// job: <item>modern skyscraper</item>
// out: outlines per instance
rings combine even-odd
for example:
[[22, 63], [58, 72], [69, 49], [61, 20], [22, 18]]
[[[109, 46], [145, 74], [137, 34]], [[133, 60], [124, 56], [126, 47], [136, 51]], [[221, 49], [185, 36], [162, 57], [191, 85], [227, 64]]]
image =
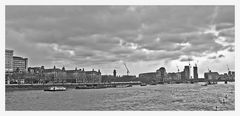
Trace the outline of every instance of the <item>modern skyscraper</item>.
[[185, 66], [184, 69], [185, 78], [186, 80], [190, 79], [190, 67], [189, 66]]
[[114, 68], [113, 72], [113, 76], [116, 77], [116, 70]]
[[197, 66], [194, 66], [193, 69], [193, 73], [194, 79], [198, 79], [198, 70]]

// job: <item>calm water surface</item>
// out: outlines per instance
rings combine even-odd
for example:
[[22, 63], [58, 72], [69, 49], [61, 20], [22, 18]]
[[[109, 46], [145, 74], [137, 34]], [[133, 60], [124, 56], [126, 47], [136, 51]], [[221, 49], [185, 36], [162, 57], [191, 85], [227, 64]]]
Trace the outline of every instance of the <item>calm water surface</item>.
[[139, 86], [135, 86], [127, 88], [118, 88], [96, 89], [82, 89], [84, 90], [68, 89], [67, 91], [51, 92], [46, 92], [42, 90], [18, 91], [6, 92], [6, 110], [108, 110], [150, 110], [160, 111], [169, 110], [181, 110], [185, 111], [198, 110], [235, 110], [234, 87], [234, 83], [227, 84], [221, 84], [205, 86], [201, 86], [201, 84], [177, 84], [159, 85]]

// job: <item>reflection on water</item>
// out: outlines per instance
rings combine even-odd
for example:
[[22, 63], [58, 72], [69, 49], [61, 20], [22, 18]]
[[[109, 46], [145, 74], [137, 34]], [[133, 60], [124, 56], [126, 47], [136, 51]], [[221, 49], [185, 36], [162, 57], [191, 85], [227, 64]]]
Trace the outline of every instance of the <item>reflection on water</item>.
[[234, 93], [234, 82], [229, 84], [219, 84], [206, 86], [202, 86], [199, 84], [187, 84], [157, 85], [139, 86], [135, 86], [127, 88], [117, 88], [95, 89], [83, 89], [85, 90], [68, 89], [67, 91], [51, 92], [45, 92], [41, 90], [25, 91], [20, 91], [6, 92], [6, 110], [139, 110], [154, 110], [158, 111], [167, 110], [182, 110], [186, 111], [193, 110], [234, 110], [235, 106]]

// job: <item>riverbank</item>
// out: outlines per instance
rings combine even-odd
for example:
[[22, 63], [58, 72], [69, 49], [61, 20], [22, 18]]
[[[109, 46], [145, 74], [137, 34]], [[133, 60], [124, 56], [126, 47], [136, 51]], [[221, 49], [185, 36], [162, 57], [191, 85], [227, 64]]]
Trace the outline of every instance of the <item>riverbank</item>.
[[5, 85], [5, 90], [6, 92], [11, 91], [20, 91], [35, 90], [43, 90], [49, 87], [54, 86], [61, 86], [65, 87], [69, 89], [75, 88], [80, 85], [82, 84], [78, 84], [74, 83], [76, 84], [66, 83], [64, 84], [13, 84]]
[[33, 90], [43, 90], [52, 86], [62, 86], [67, 88], [68, 89], [76, 88], [78, 86], [82, 86], [86, 85], [94, 88], [109, 88], [116, 87], [118, 85], [140, 85], [140, 83], [134, 83], [131, 82], [127, 83], [63, 83], [47, 84], [6, 84], [5, 86], [5, 90], [6, 92], [11, 91], [16, 91]]
[[[140, 85], [140, 83], [130, 83], [132, 84], [126, 83], [84, 83], [86, 84], [82, 83], [57, 83], [53, 84], [6, 84], [5, 86], [5, 90], [6, 92], [11, 91], [19, 91], [36, 90], [43, 90], [52, 86], [62, 86], [67, 88], [68, 89], [73, 89], [77, 87], [78, 86], [88, 85], [95, 86], [97, 88], [113, 88], [117, 86], [115, 85]], [[198, 82], [198, 84], [202, 84], [205, 82]], [[225, 82], [218, 82], [218, 84], [222, 84]], [[235, 83], [233, 82], [229, 82], [228, 84]], [[187, 84], [191, 84], [189, 83], [184, 83]], [[167, 85], [169, 84], [165, 84], [163, 85]], [[162, 85], [161, 83], [160, 85]]]

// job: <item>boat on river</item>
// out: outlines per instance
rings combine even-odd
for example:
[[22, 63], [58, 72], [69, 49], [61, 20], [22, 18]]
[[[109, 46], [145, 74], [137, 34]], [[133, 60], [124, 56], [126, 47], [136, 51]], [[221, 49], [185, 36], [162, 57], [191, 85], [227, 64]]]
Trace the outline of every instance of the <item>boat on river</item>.
[[99, 85], [93, 84], [94, 85], [91, 84], [89, 85], [81, 85], [76, 87], [75, 89], [96, 89], [107, 88], [107, 87], [103, 85]]
[[150, 85], [157, 85], [157, 83], [150, 83]]
[[123, 84], [119, 84], [121, 85], [116, 85], [116, 88], [121, 88], [132, 87], [132, 85], [130, 84], [125, 84], [127, 85]]
[[78, 86], [74, 89], [95, 89], [97, 87], [93, 86], [81, 85], [82, 86]]
[[200, 85], [202, 86], [208, 86], [208, 84], [206, 83], [204, 84]]
[[147, 84], [145, 83], [141, 83], [140, 86], [147, 86]]
[[66, 88], [61, 86], [54, 86], [44, 89], [44, 91], [66, 91]]

